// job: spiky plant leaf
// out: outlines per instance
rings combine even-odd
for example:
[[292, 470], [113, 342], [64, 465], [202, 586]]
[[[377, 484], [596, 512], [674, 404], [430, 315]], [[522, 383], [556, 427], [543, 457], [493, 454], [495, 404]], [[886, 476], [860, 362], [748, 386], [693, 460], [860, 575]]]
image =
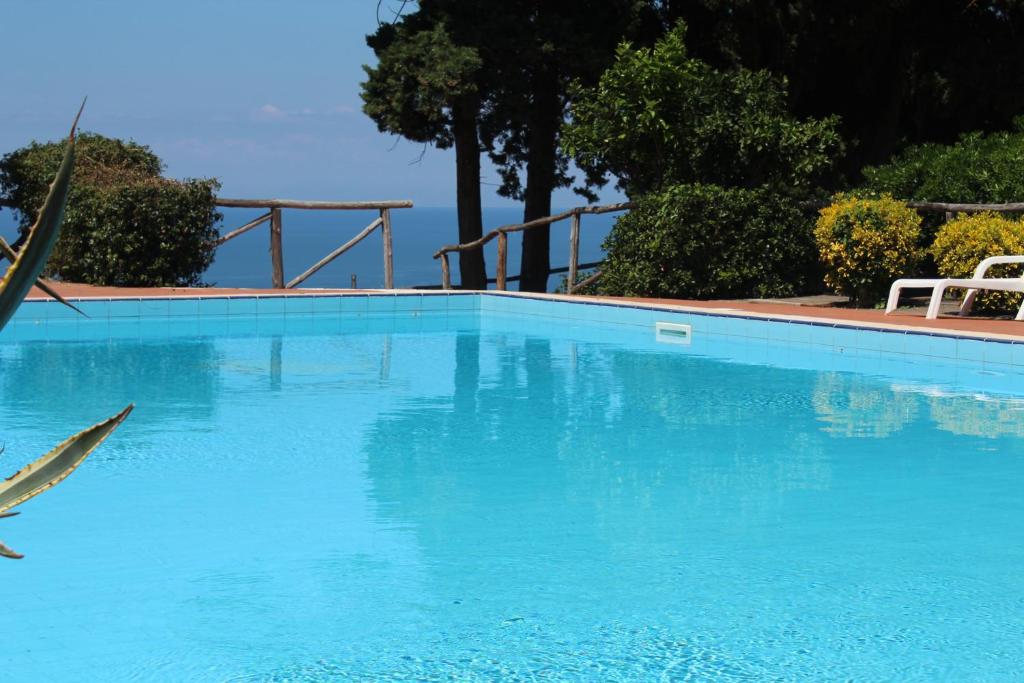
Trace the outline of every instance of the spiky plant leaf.
[[28, 465], [0, 484], [0, 513], [7, 511], [57, 484], [65, 478], [97, 447], [121, 424], [134, 407], [133, 403], [119, 413], [70, 437], [46, 454]]
[[[65, 299], [41, 278], [37, 278], [35, 285], [37, 287], [52, 298], [82, 315], [88, 317], [85, 313]], [[16, 260], [17, 254], [9, 244], [0, 236], [0, 254], [9, 260], [13, 264]]]
[[41, 273], [58, 238], [71, 179], [75, 154], [75, 131], [81, 112], [81, 108], [72, 126], [64, 158], [35, 223], [30, 230], [26, 242], [0, 283], [0, 330], [6, 325]]
[[24, 556], [18, 553], [7, 546], [0, 542], [0, 556], [9, 558], [14, 559], [22, 559]]

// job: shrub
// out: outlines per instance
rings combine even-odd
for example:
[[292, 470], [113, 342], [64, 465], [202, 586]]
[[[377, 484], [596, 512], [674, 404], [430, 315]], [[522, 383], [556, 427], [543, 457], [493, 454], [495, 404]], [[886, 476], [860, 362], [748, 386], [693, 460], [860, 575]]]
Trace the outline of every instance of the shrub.
[[636, 208], [618, 219], [604, 246], [608, 253], [599, 287], [604, 294], [682, 298], [726, 298], [787, 296], [796, 294], [817, 278], [811, 218], [795, 201], [765, 189], [745, 189], [693, 184], [673, 186], [662, 192], [641, 197]]
[[[174, 180], [161, 177], [162, 162], [148, 147], [92, 134], [81, 134], [77, 144], [77, 162], [65, 213], [62, 233], [48, 263], [46, 273], [70, 281], [119, 286], [183, 286], [200, 284], [201, 275], [212, 262], [217, 231], [214, 224], [221, 218], [214, 203], [219, 184], [213, 179]], [[45, 198], [49, 183], [61, 161], [65, 142], [34, 143], [0, 158], [0, 190], [18, 211], [23, 232], [35, 221], [35, 210]]]
[[[574, 285], [575, 288], [574, 295], [594, 295], [599, 294], [600, 290], [598, 283], [594, 282], [588, 284], [580, 287], [581, 283], [594, 276], [599, 270], [590, 267], [590, 269], [578, 270]], [[568, 275], [562, 276], [558, 285], [554, 293], [563, 294], [568, 294]]]
[[1024, 116], [1015, 119], [1015, 130], [1008, 132], [997, 132], [986, 135], [976, 132], [962, 135], [956, 144], [946, 145], [930, 143], [909, 147], [885, 165], [863, 169], [867, 189], [886, 193], [908, 200], [974, 203], [995, 203], [1020, 201], [1024, 196]]
[[920, 232], [921, 218], [916, 212], [889, 196], [869, 199], [838, 195], [831, 205], [821, 210], [814, 232], [822, 262], [825, 268], [825, 283], [839, 293], [849, 296], [857, 306], [874, 306], [884, 299], [892, 281], [911, 272], [921, 260], [922, 253], [917, 243]]
[[[991, 256], [1024, 254], [1024, 221], [1012, 220], [991, 211], [972, 215], [962, 214], [942, 227], [937, 234], [930, 251], [936, 261], [939, 272], [943, 277], [963, 278], [972, 276], [975, 269], [982, 260]], [[975, 310], [990, 312], [1004, 312], [1018, 310], [1022, 295], [1009, 292], [980, 292], [974, 304]], [[1020, 277], [1021, 265], [998, 265], [987, 271], [986, 277]]]

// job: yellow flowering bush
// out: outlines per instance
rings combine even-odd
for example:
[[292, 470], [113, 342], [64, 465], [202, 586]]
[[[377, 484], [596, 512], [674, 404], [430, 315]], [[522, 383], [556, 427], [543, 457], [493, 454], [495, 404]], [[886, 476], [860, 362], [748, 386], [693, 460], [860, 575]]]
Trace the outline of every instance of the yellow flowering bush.
[[[954, 278], [971, 277], [980, 261], [990, 256], [1024, 254], [1024, 221], [1010, 219], [993, 212], [985, 212], [971, 215], [961, 214], [941, 227], [930, 250], [936, 262], [940, 276]], [[1007, 292], [980, 292], [974, 304], [974, 310], [985, 312], [1008, 312], [1018, 310], [1022, 294]], [[1001, 265], [990, 268], [986, 273], [986, 277], [1016, 277], [1021, 275], [1021, 265]]]
[[884, 438], [896, 433], [915, 420], [918, 412], [919, 400], [913, 393], [895, 390], [882, 385], [867, 385], [842, 373], [819, 373], [811, 399], [817, 420], [822, 423], [821, 430], [833, 436], [856, 438]]
[[933, 397], [928, 399], [931, 418], [938, 428], [955, 434], [984, 437], [993, 439], [1005, 436], [1024, 437], [1024, 404], [1018, 399], [1004, 399], [993, 397], [981, 400], [973, 396]]
[[870, 199], [860, 198], [840, 194], [835, 197], [831, 205], [820, 210], [815, 229], [815, 236], [821, 260], [824, 266], [826, 284], [838, 293], [848, 296], [857, 306], [874, 306], [883, 301], [893, 280], [913, 272], [923, 255], [918, 245], [920, 234], [921, 218], [915, 211], [888, 195]]

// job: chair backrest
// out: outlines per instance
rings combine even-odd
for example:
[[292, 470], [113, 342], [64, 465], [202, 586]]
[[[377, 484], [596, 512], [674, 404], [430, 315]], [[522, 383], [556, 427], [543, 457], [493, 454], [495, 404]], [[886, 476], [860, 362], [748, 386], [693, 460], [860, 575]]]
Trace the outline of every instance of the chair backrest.
[[[991, 266], [1009, 264], [1024, 264], [1024, 255], [1004, 255], [1002, 256], [995, 256], [984, 259], [977, 267], [974, 272], [973, 279], [980, 279], [984, 278], [986, 273]], [[1024, 279], [1024, 270], [1023, 268], [1020, 277]]]

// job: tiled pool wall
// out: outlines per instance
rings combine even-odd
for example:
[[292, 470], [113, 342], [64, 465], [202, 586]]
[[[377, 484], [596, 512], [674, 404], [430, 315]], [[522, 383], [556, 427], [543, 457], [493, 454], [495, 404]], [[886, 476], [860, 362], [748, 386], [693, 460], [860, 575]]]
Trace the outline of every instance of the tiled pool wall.
[[[738, 348], [738, 353], [760, 353], [761, 342], [783, 344], [797, 351], [824, 352], [856, 358], [901, 358], [928, 359], [1017, 371], [1024, 368], [1024, 342], [997, 338], [968, 338], [954, 334], [907, 330], [885, 330], [842, 322], [793, 320], [783, 318], [674, 309], [620, 302], [568, 301], [549, 297], [528, 295], [425, 292], [421, 293], [228, 296], [94, 299], [73, 300], [90, 317], [84, 324], [120, 321], [201, 318], [283, 318], [327, 316], [407, 317], [452, 315], [479, 316], [483, 320], [513, 316], [555, 320], [575, 324], [653, 329], [657, 321], [691, 325], [693, 342], [699, 344], [713, 339]], [[55, 301], [25, 301], [2, 334], [1, 340], [17, 341], [38, 338], [47, 322], [83, 321], [77, 313]]]
[[959, 335], [900, 329], [882, 329], [842, 322], [794, 320], [785, 318], [697, 311], [684, 311], [624, 303], [602, 302], [568, 302], [549, 299], [502, 295], [481, 296], [480, 313], [538, 316], [560, 320], [653, 328], [658, 321], [690, 325], [694, 344], [708, 338], [740, 342], [752, 350], [760, 347], [752, 341], [782, 343], [797, 350], [823, 351], [855, 357], [874, 358], [885, 356], [898, 356], [1010, 367], [1024, 368], [1024, 340], [1016, 341], [998, 338], [967, 338]]

